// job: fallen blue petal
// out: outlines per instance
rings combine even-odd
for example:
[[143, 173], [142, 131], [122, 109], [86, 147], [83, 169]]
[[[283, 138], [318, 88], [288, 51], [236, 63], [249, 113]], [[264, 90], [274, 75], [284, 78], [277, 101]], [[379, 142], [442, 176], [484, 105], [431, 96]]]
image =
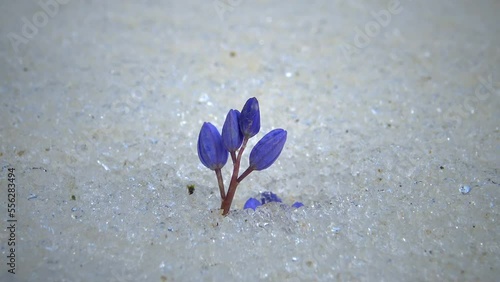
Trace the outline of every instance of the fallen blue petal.
[[250, 208], [254, 210], [259, 206], [263, 205], [261, 203], [261, 202], [254, 198], [249, 198], [246, 202], [244, 206], [244, 209], [246, 209]]
[[223, 143], [225, 147], [229, 152], [233, 152], [239, 149], [242, 143], [243, 139], [243, 135], [240, 129], [239, 123], [240, 111], [231, 109], [228, 113], [222, 129], [222, 137]]
[[258, 133], [260, 129], [260, 113], [258, 100], [254, 97], [249, 99], [248, 99], [243, 108], [240, 115], [239, 122], [240, 129], [243, 135], [248, 138], [252, 137]]
[[226, 164], [228, 157], [228, 151], [224, 147], [221, 136], [216, 127], [209, 122], [205, 122], [200, 130], [197, 147], [199, 159], [207, 168], [214, 170], [222, 168]]
[[274, 129], [268, 133], [260, 140], [258, 142], [252, 150], [250, 154], [250, 158], [249, 162], [251, 167], [255, 170], [262, 170], [267, 168], [271, 166], [276, 160], [279, 156], [283, 148], [287, 138], [287, 132], [282, 129]]
[[262, 192], [261, 195], [261, 200], [262, 204], [265, 204], [271, 202], [282, 202], [282, 200], [275, 194], [271, 192]]
[[304, 206], [301, 202], [295, 202], [292, 206], [292, 207], [297, 208]]

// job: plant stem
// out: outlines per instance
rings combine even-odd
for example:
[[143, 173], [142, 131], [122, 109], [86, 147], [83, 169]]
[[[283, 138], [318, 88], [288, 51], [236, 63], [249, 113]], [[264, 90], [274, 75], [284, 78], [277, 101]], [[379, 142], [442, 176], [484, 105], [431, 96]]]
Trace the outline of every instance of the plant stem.
[[237, 178], [237, 182], [239, 183], [240, 182], [254, 170], [254, 168], [250, 167], [248, 167], [242, 174], [241, 176]]
[[[243, 152], [246, 147], [247, 142], [249, 138], [245, 135], [241, 148], [239, 150], [237, 158], [236, 156], [236, 160], [233, 164], [233, 172], [228, 190], [228, 192], [226, 196], [223, 200], [221, 204], [221, 209], [223, 209], [223, 211], [222, 215], [227, 215], [229, 212], [235, 193], [237, 187], [239, 183], [238, 178], [240, 163]], [[232, 156], [233, 158], [233, 154], [231, 154]]]
[[223, 180], [221, 172], [221, 169], [215, 169], [215, 171], [217, 178], [220, 192], [221, 198], [221, 199], [225, 199], [226, 195], [225, 196], [225, 191], [224, 187]]
[[231, 152], [230, 151], [231, 158], [233, 163], [233, 167], [236, 161], [236, 155], [235, 151]]

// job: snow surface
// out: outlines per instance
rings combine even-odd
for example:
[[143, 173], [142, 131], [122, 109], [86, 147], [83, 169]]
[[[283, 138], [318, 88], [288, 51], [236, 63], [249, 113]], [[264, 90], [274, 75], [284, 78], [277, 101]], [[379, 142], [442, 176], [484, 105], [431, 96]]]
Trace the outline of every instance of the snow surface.
[[[0, 163], [1, 213], [5, 228], [0, 231], [0, 281], [472, 281], [493, 281], [500, 276], [499, 174], [500, 42], [499, 1], [244, 1], [40, 1], [3, 1], [0, 5]], [[288, 130], [288, 141], [278, 161], [267, 170], [252, 173], [239, 187], [229, 216], [222, 218], [215, 174], [200, 163], [196, 151], [197, 136], [204, 120], [221, 128], [228, 109], [240, 109], [249, 96], [260, 100], [262, 131], [248, 143], [251, 148], [268, 131], [278, 127]], [[8, 168], [16, 168], [16, 275], [8, 273], [7, 185]], [[265, 190], [275, 192], [285, 204], [269, 203], [255, 210], [241, 210], [246, 200]], [[305, 208], [288, 208], [294, 201], [303, 201]], [[222, 172], [228, 184], [231, 165], [227, 165]], [[249, 150], [243, 157], [243, 170], [247, 164]], [[196, 188], [191, 196], [187, 190], [191, 184]]]

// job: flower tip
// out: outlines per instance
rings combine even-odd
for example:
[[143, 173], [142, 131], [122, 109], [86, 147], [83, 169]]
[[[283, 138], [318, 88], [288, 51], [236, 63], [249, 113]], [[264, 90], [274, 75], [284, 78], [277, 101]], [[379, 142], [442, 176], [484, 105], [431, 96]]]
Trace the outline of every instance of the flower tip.
[[300, 202], [296, 202], [291, 206], [295, 208], [299, 208], [303, 206], [304, 206], [304, 204]]
[[257, 171], [266, 169], [272, 165], [276, 160], [279, 156], [283, 148], [287, 138], [287, 131], [280, 129], [275, 129], [266, 134], [255, 146], [252, 150], [250, 154], [250, 167], [253, 167]]
[[245, 104], [241, 112], [239, 123], [240, 129], [243, 135], [250, 138], [256, 135], [260, 130], [260, 113], [258, 100], [254, 96], [253, 98], [248, 99]]
[[226, 164], [228, 157], [228, 151], [224, 147], [220, 133], [214, 125], [208, 122], [205, 122], [202, 127], [199, 134], [197, 148], [199, 158], [203, 165], [212, 170], [220, 169]]
[[243, 135], [240, 129], [239, 124], [240, 112], [237, 110], [231, 109], [228, 113], [222, 129], [222, 138], [224, 146], [229, 152], [233, 152], [239, 149], [243, 141]]

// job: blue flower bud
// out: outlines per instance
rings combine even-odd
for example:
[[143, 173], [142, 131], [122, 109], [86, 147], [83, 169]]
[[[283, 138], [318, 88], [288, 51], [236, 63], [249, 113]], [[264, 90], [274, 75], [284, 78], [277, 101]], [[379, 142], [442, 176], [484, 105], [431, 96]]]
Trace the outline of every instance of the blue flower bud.
[[246, 202], [244, 206], [244, 209], [246, 209], [250, 208], [254, 210], [259, 206], [263, 205], [257, 199], [253, 198], [249, 198]]
[[239, 123], [240, 111], [231, 109], [228, 113], [222, 129], [222, 138], [224, 146], [229, 152], [233, 152], [239, 149], [243, 141], [243, 135], [240, 130]]
[[248, 138], [252, 137], [258, 133], [260, 129], [260, 113], [258, 101], [255, 97], [248, 99], [243, 108], [240, 115], [239, 122], [240, 129], [244, 136], [248, 137]]
[[296, 202], [291, 206], [295, 208], [301, 208], [299, 207], [305, 206], [300, 202]]
[[282, 200], [275, 194], [271, 192], [262, 192], [261, 195], [262, 196], [261, 199], [262, 204], [265, 204], [271, 202], [282, 202]]
[[197, 148], [200, 161], [208, 168], [212, 170], [220, 169], [226, 164], [228, 157], [228, 151], [224, 147], [221, 136], [216, 127], [209, 122], [205, 122], [202, 127], [199, 135]]
[[283, 148], [286, 141], [287, 136], [287, 132], [282, 129], [274, 129], [265, 135], [253, 148], [250, 154], [249, 161], [250, 167], [257, 171], [265, 169], [272, 165], [279, 156]]

